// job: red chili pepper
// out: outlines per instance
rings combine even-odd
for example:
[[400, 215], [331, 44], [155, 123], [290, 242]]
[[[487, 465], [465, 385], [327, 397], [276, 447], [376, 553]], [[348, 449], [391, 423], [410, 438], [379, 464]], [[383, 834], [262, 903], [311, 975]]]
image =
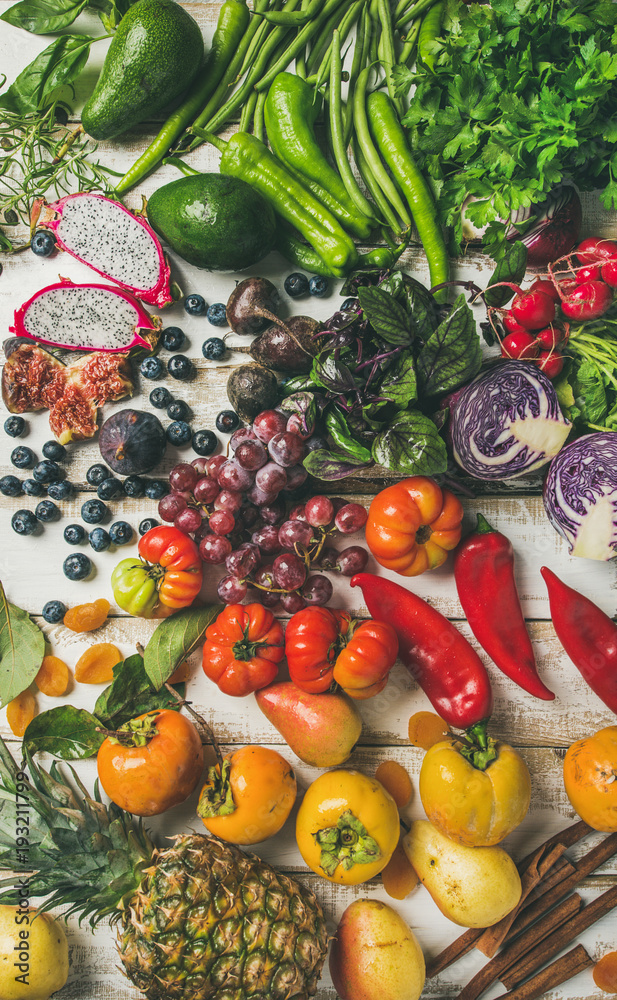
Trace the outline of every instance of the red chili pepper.
[[526, 627], [514, 579], [514, 555], [513, 548], [508, 538], [491, 527], [482, 514], [477, 514], [477, 529], [463, 541], [455, 553], [454, 574], [460, 602], [474, 636], [502, 672], [529, 693], [542, 700], [553, 700], [555, 696], [538, 677], [533, 649]]
[[567, 654], [591, 688], [612, 711], [617, 713], [617, 624], [590, 600], [566, 585], [547, 567], [542, 567], [541, 572], [548, 589], [551, 614], [556, 633]]
[[360, 573], [351, 578], [351, 586], [360, 586], [371, 616], [392, 625], [399, 638], [399, 657], [430, 700], [438, 714], [451, 726], [462, 729], [471, 729], [480, 745], [486, 740], [485, 726], [493, 705], [490, 681], [485, 667], [477, 654], [466, 639], [448, 619], [416, 595], [397, 584], [372, 574]]

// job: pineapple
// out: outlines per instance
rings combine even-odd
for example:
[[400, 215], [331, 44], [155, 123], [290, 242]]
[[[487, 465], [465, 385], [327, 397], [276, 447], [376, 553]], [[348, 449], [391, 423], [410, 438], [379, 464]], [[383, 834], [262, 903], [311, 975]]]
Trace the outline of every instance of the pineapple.
[[[75, 788], [66, 781], [55, 762], [48, 773], [28, 756], [29, 790], [18, 787], [21, 775], [8, 749], [0, 737], [0, 870], [7, 872], [20, 867], [15, 848], [16, 790], [30, 801], [30, 838], [28, 867], [33, 870], [30, 880], [31, 897], [46, 896], [41, 909], [68, 904], [69, 912], [88, 917], [92, 926], [109, 914], [118, 929], [118, 948], [127, 976], [150, 1000], [303, 1000], [314, 995], [328, 946], [324, 914], [312, 891], [291, 878], [282, 875], [253, 855], [204, 835], [178, 836], [172, 847], [158, 851], [139, 822], [116, 806], [105, 807], [96, 788], [92, 798], [72, 770]], [[3, 902], [14, 902], [14, 876], [0, 883], [13, 888], [0, 897]]]

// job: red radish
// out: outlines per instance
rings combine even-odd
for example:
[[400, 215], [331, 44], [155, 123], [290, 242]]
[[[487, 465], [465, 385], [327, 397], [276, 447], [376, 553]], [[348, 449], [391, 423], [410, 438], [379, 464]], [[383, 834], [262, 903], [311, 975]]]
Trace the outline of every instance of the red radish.
[[565, 332], [561, 326], [557, 324], [552, 324], [536, 334], [536, 341], [542, 350], [553, 350], [565, 341]]
[[617, 259], [604, 263], [601, 268], [601, 276], [605, 283], [612, 288], [617, 288]]
[[593, 264], [599, 262], [601, 263], [613, 258], [617, 258], [617, 242], [605, 238], [591, 237], [582, 241], [576, 249], [576, 256], [581, 264]]
[[31, 224], [54, 232], [58, 246], [106, 278], [110, 279], [146, 302], [162, 308], [174, 301], [170, 286], [170, 268], [158, 238], [146, 220], [141, 216], [133, 213], [120, 203], [93, 192], [77, 192], [50, 204], [39, 198], [33, 205]]
[[511, 312], [508, 312], [503, 315], [503, 325], [509, 333], [527, 333], [528, 331], [522, 326], [518, 322]]
[[583, 266], [579, 269], [577, 269], [575, 277], [576, 284], [582, 284], [588, 281], [595, 281], [601, 279], [601, 266], [597, 264]]
[[612, 292], [608, 285], [601, 281], [589, 281], [583, 284], [578, 285], [562, 300], [561, 305], [562, 312], [569, 318], [581, 321], [598, 318], [608, 310], [613, 300]]
[[551, 351], [545, 351], [541, 352], [535, 362], [542, 371], [546, 374], [548, 378], [553, 379], [559, 375], [563, 368], [564, 364], [564, 357], [558, 352], [553, 350]]
[[577, 283], [575, 278], [566, 278], [559, 281], [557, 288], [561, 299], [570, 294], [573, 290], [577, 288]]
[[518, 360], [533, 359], [538, 355], [540, 348], [535, 339], [527, 330], [522, 330], [518, 332], [511, 333], [502, 340], [501, 347], [501, 352], [502, 356]]
[[532, 283], [528, 291], [541, 292], [551, 298], [555, 301], [559, 301], [559, 294], [553, 281], [546, 278], [541, 278], [537, 277]]
[[510, 311], [521, 326], [528, 330], [538, 330], [548, 325], [553, 321], [555, 314], [555, 303], [552, 298], [540, 291], [530, 291], [515, 296]]

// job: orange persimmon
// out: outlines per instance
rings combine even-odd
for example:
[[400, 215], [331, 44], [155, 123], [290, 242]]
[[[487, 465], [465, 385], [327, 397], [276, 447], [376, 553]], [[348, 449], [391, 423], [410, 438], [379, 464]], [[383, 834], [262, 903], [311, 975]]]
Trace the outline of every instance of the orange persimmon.
[[595, 830], [610, 832], [617, 832], [617, 725], [604, 728], [592, 735], [573, 743], [567, 751], [564, 761], [564, 783], [566, 792], [571, 803], [582, 820]]

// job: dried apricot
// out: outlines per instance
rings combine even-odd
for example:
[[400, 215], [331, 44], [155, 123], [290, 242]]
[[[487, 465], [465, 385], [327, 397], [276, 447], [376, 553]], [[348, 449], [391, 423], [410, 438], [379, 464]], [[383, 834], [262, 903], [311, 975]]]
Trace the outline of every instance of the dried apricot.
[[91, 646], [78, 659], [74, 672], [75, 680], [81, 683], [98, 684], [111, 682], [113, 678], [113, 667], [123, 659], [122, 654], [112, 643], [99, 643]]
[[98, 599], [92, 603], [82, 604], [69, 609], [66, 613], [63, 620], [65, 626], [76, 633], [80, 633], [93, 631], [100, 627], [107, 619], [110, 608], [110, 603], [105, 599]]
[[7, 704], [7, 721], [13, 734], [18, 737], [23, 737], [28, 726], [37, 713], [37, 707], [36, 700], [32, 692], [28, 688]]
[[426, 711], [420, 711], [410, 717], [408, 727], [409, 739], [412, 745], [428, 750], [435, 744], [447, 738], [449, 733], [448, 725], [437, 714]]
[[602, 990], [608, 993], [617, 994], [617, 951], [613, 951], [604, 955], [595, 965], [593, 971], [593, 978], [596, 985]]
[[172, 684], [177, 684], [185, 682], [188, 678], [190, 673], [190, 667], [187, 661], [183, 661], [176, 669], [169, 679], [167, 683]]
[[56, 697], [63, 695], [68, 687], [69, 677], [69, 669], [66, 663], [59, 658], [52, 655], [44, 657], [40, 668], [35, 679], [35, 683], [41, 693], [49, 696]]
[[408, 859], [403, 848], [402, 840], [400, 840], [388, 863], [382, 871], [381, 876], [386, 893], [392, 898], [402, 901], [418, 885], [419, 879], [414, 869]]
[[405, 807], [411, 799], [413, 791], [411, 780], [406, 770], [400, 764], [395, 761], [390, 760], [384, 762], [379, 765], [376, 771], [376, 778], [386, 789], [394, 799], [399, 810]]

